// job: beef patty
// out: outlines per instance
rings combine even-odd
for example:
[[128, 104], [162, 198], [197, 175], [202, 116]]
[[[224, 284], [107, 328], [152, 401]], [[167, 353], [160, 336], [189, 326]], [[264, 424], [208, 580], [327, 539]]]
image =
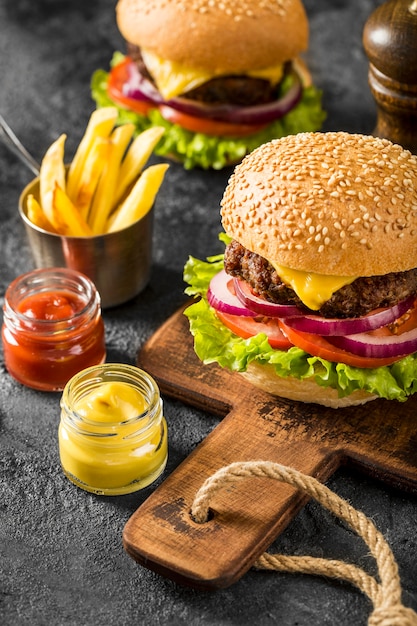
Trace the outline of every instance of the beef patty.
[[[405, 272], [391, 273], [382, 276], [360, 277], [335, 292], [329, 300], [315, 313], [328, 318], [341, 318], [360, 317], [377, 308], [390, 307], [411, 295], [417, 293], [417, 268]], [[267, 300], [279, 304], [295, 304], [308, 312], [292, 288], [283, 283], [278, 274], [269, 261], [255, 253], [251, 252], [234, 240], [226, 247], [224, 265], [226, 272], [230, 275], [241, 278], [250, 284], [255, 293]]]
[[[185, 93], [181, 97], [209, 104], [231, 104], [239, 106], [249, 106], [267, 103], [276, 99], [277, 95], [277, 87], [271, 85], [269, 81], [262, 79], [243, 76], [222, 76], [210, 80], [200, 86]], [[134, 44], [127, 43], [127, 53], [136, 63], [141, 74], [153, 83], [154, 82], [146, 67], [141, 55], [140, 48]]]

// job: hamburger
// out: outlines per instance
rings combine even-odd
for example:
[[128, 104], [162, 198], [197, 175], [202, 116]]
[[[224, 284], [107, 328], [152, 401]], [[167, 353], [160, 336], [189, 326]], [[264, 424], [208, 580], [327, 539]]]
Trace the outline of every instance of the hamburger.
[[406, 400], [417, 388], [417, 156], [385, 139], [343, 132], [297, 134], [274, 140], [256, 149], [237, 166], [230, 178], [221, 202], [222, 238], [226, 245], [224, 253], [204, 261], [189, 257], [184, 272], [188, 295], [202, 296], [186, 309], [197, 355], [205, 363], [217, 362], [222, 366], [241, 373], [254, 384], [271, 393], [290, 399], [316, 403], [336, 408], [363, 403], [378, 398]]
[[126, 54], [115, 53], [109, 72], [97, 70], [92, 77], [92, 96], [98, 106], [118, 105], [122, 122], [134, 122], [140, 132], [152, 125], [164, 126], [165, 132], [156, 150], [157, 155], [170, 157], [183, 163], [187, 169], [195, 166], [218, 169], [241, 160], [245, 154], [269, 140], [292, 133], [319, 130], [325, 117], [321, 105], [321, 92], [312, 84], [310, 73], [300, 56], [308, 47], [308, 20], [301, 0], [270, 0], [260, 3], [255, 0], [225, 0], [221, 2], [210, 0], [119, 0], [116, 9], [117, 25], [126, 43]]

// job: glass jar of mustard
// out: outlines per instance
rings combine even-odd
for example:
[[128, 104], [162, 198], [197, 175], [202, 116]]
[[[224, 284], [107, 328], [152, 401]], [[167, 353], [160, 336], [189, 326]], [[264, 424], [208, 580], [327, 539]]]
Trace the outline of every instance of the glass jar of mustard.
[[5, 294], [2, 336], [5, 364], [8, 371], [16, 380], [25, 385], [42, 391], [61, 391], [72, 376], [84, 368], [104, 362], [106, 354], [104, 325], [101, 315], [100, 297], [92, 281], [77, 271], [65, 268], [45, 268], [31, 271], [16, 278], [8, 287]]
[[162, 409], [162, 402], [157, 384], [147, 373], [136, 367], [125, 364], [106, 364], [86, 369], [74, 376], [65, 387], [61, 400], [61, 417], [58, 436], [61, 465], [67, 478], [82, 489], [100, 495], [120, 495], [134, 492], [151, 484], [164, 470], [167, 460], [167, 426]]

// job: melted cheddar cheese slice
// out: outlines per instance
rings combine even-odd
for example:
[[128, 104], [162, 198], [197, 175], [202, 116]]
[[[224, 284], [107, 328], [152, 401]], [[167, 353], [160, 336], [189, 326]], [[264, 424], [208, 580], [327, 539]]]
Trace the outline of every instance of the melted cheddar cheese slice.
[[[224, 71], [213, 72], [187, 67], [181, 64], [163, 59], [148, 50], [141, 49], [142, 57], [157, 86], [159, 91], [165, 100], [175, 97], [201, 85], [214, 77], [224, 75]], [[247, 76], [262, 78], [271, 82], [271, 84], [276, 84], [281, 80], [283, 73], [283, 65], [281, 64], [275, 66], [256, 71], [245, 72]]]
[[303, 303], [309, 308], [313, 310], [318, 310], [327, 301], [328, 301], [335, 292], [342, 287], [353, 282], [358, 277], [335, 276], [319, 274], [290, 269], [270, 261], [271, 264], [275, 269], [283, 282], [292, 288]]

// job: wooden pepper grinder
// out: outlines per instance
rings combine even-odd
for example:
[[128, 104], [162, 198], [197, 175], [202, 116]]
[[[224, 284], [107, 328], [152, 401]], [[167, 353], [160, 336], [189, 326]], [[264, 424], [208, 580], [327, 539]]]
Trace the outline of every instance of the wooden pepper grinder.
[[388, 0], [374, 11], [367, 20], [363, 33], [363, 45], [370, 62], [368, 78], [371, 91], [377, 103], [377, 122], [373, 135], [390, 139], [417, 154], [417, 0]]

